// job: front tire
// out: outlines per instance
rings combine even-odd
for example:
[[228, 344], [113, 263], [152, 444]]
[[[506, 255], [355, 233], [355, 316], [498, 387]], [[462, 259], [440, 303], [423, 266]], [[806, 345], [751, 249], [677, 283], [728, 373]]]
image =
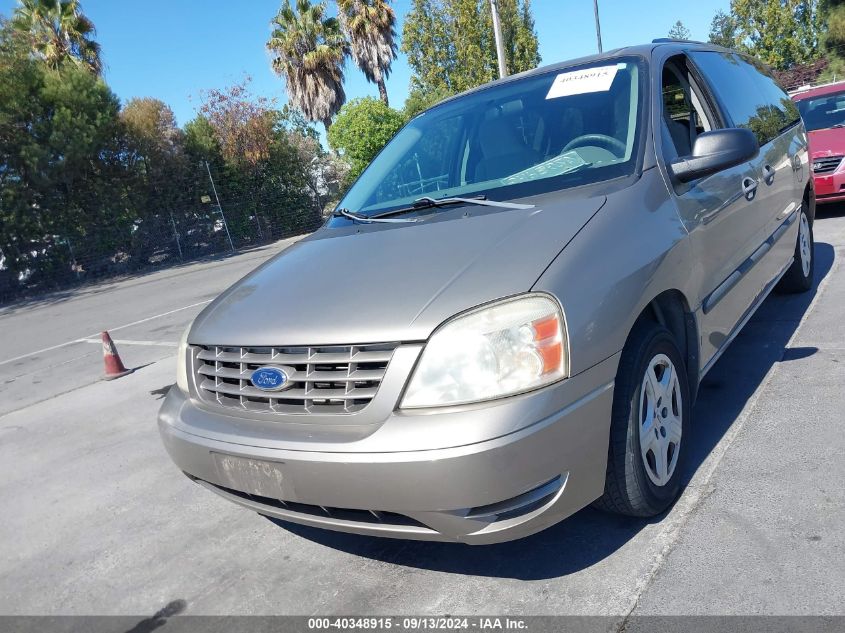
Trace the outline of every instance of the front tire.
[[776, 287], [777, 292], [791, 294], [805, 292], [812, 288], [814, 269], [814, 243], [813, 228], [807, 216], [807, 204], [803, 203], [799, 217], [799, 233], [797, 238], [793, 262]]
[[603, 510], [632, 516], [649, 517], [663, 512], [677, 497], [689, 442], [691, 413], [689, 387], [683, 358], [672, 335], [665, 327], [644, 320], [636, 325], [623, 349], [615, 385], [604, 495], [594, 505]]

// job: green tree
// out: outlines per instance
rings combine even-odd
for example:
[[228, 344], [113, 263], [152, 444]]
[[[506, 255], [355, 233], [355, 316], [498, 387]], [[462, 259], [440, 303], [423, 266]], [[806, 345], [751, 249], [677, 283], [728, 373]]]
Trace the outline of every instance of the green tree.
[[407, 55], [409, 65], [413, 72], [411, 79], [411, 88], [423, 93], [438, 89], [453, 92], [455, 88], [452, 81], [453, 75], [456, 71], [455, 50], [455, 42], [452, 36], [452, 27], [450, 14], [445, 3], [449, 0], [413, 0], [412, 9], [405, 17], [401, 50]]
[[515, 29], [513, 37], [513, 57], [509, 62], [509, 68], [513, 68], [515, 72], [519, 72], [537, 67], [541, 62], [541, 57], [539, 53], [539, 46], [530, 0], [523, 0], [520, 10], [519, 21]]
[[396, 58], [397, 48], [395, 41], [395, 13], [389, 4], [390, 0], [337, 0], [339, 22], [349, 41], [352, 59], [370, 82], [375, 83], [378, 87], [380, 96], [385, 105], [389, 105], [385, 81], [390, 72], [392, 61]]
[[820, 52], [821, 23], [818, 16], [819, 0], [731, 0], [731, 17], [736, 28], [736, 43], [739, 48], [764, 61], [775, 69], [787, 69], [796, 64], [802, 64], [816, 59]]
[[[530, 0], [497, 0], [505, 48], [506, 66], [510, 75], [532, 69], [540, 64], [541, 60]], [[481, 12], [483, 19], [483, 30], [481, 38], [485, 55], [493, 78], [498, 78], [498, 66], [493, 32], [492, 15], [489, 0], [481, 0]]]
[[829, 81], [836, 77], [841, 77], [845, 71], [845, 0], [826, 0], [821, 3], [816, 14], [816, 20], [820, 26], [820, 46], [824, 58], [828, 63], [820, 76], [811, 78], [820, 81]]
[[712, 19], [709, 37], [709, 42], [727, 48], [736, 48], [738, 35], [736, 21], [732, 15], [728, 14], [719, 9]]
[[[451, 0], [447, 7], [451, 14], [451, 36], [454, 41], [455, 64], [451, 79], [455, 90], [460, 92], [493, 80], [499, 75], [497, 61], [494, 66], [488, 53], [489, 43], [492, 36], [492, 16], [489, 12], [489, 0]], [[502, 21], [502, 31], [504, 37], [505, 21], [503, 16]], [[505, 51], [511, 47], [505, 39]]]
[[389, 107], [379, 100], [369, 97], [350, 101], [342, 109], [328, 133], [328, 140], [331, 147], [340, 153], [350, 166], [347, 181], [351, 182], [360, 174], [384, 146], [405, 123], [405, 117], [401, 113]]
[[689, 40], [691, 35], [690, 31], [687, 29], [681, 20], [677, 20], [673, 26], [670, 29], [668, 33], [668, 37], [673, 39], [684, 40]]
[[845, 0], [828, 0], [820, 13], [826, 25], [826, 31], [823, 37], [823, 44], [825, 51], [829, 54], [834, 54], [840, 57], [845, 56], [845, 16]]
[[[424, 94], [433, 91], [452, 93], [468, 89], [499, 77], [489, 0], [415, 0], [404, 22], [402, 49], [407, 55], [412, 72], [411, 90]], [[537, 38], [529, 0], [498, 0], [508, 73], [517, 73], [536, 67], [540, 61]]]
[[132, 246], [131, 255], [135, 261], [146, 261], [160, 246], [161, 236], [169, 234], [172, 229], [170, 225], [180, 213], [181, 202], [184, 196], [187, 165], [184, 150], [184, 133], [177, 127], [174, 115], [169, 106], [156, 98], [132, 98], [122, 109], [120, 116], [126, 135], [127, 150], [124, 159], [127, 168], [126, 181], [131, 184], [133, 206], [136, 210], [135, 229], [132, 234]]
[[403, 112], [406, 120], [409, 120], [421, 112], [433, 106], [452, 95], [452, 93], [444, 87], [425, 92], [419, 89], [412, 89], [407, 98], [404, 105]]
[[296, 8], [291, 7], [290, 0], [285, 0], [278, 13], [271, 23], [273, 31], [267, 45], [272, 57], [272, 66], [275, 72], [285, 79], [289, 103], [303, 113], [309, 121], [322, 121], [328, 131], [333, 116], [339, 111], [346, 99], [343, 86], [344, 76], [343, 66], [349, 50], [349, 46], [335, 18], [326, 17], [326, 3], [322, 2], [312, 5], [310, 0], [296, 0]]
[[184, 140], [185, 150], [193, 163], [200, 161], [211, 161], [218, 157], [222, 160], [222, 153], [218, 142], [215, 136], [214, 129], [206, 117], [200, 114], [190, 121], [184, 126]]
[[797, 63], [805, 62], [813, 57], [816, 47], [814, 42], [808, 41], [810, 38], [799, 14], [805, 4], [802, 0], [733, 0], [731, 6], [739, 28], [741, 44], [749, 52], [775, 68], [787, 68]]
[[161, 181], [172, 179], [178, 169], [177, 165], [183, 160], [184, 134], [176, 124], [175, 117], [170, 107], [158, 99], [146, 97], [130, 99], [123, 108], [120, 114], [131, 147], [135, 152], [133, 158], [140, 160], [146, 178]]
[[121, 119], [134, 134], [146, 156], [173, 155], [181, 149], [182, 131], [178, 128], [172, 109], [162, 101], [155, 98], [145, 97], [130, 99], [120, 113]]
[[87, 70], [69, 63], [54, 71], [22, 50], [19, 42], [5, 24], [0, 33], [0, 161], [0, 249], [5, 267], [16, 284], [35, 286], [70, 280], [81, 270], [74, 258], [74, 251], [85, 250], [90, 253], [89, 266], [97, 266], [97, 260], [115, 252], [126, 242], [133, 216], [131, 211], [122, 159], [126, 149], [118, 115], [119, 101], [102, 80]]
[[50, 63], [40, 55], [32, 54], [32, 34], [0, 18], [0, 295], [4, 299], [17, 292], [38, 290], [162, 263], [176, 255], [190, 256], [228, 248], [218, 207], [202, 200], [212, 192], [207, 171], [212, 172], [236, 247], [315, 229], [321, 221], [321, 209], [337, 192], [342, 163], [320, 147], [317, 132], [297, 110], [278, 111], [271, 100], [252, 97], [245, 83], [205, 93], [201, 114], [179, 131], [170, 107], [155, 98], [131, 99], [121, 111], [119, 101], [101, 78], [82, 63]]
[[94, 41], [95, 29], [93, 23], [82, 13], [78, 0], [20, 0], [20, 6], [15, 9], [13, 20], [14, 27], [28, 36], [32, 52], [45, 61], [50, 68], [56, 69], [62, 64], [69, 61], [82, 65], [99, 74], [101, 70], [100, 48], [98, 43]]

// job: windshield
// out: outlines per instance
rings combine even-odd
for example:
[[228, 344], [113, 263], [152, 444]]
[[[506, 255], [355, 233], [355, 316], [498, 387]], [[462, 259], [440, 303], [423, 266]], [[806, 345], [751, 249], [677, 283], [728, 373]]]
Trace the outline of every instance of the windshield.
[[797, 104], [805, 125], [808, 131], [830, 128], [837, 126], [845, 126], [845, 90], [817, 97], [799, 100]]
[[479, 91], [440, 105], [412, 119], [385, 147], [339, 203], [339, 207], [368, 216], [408, 205], [420, 197], [462, 197], [484, 195], [499, 201], [600, 181], [633, 173], [637, 158], [643, 83], [642, 61], [632, 57], [622, 57], [533, 76]]

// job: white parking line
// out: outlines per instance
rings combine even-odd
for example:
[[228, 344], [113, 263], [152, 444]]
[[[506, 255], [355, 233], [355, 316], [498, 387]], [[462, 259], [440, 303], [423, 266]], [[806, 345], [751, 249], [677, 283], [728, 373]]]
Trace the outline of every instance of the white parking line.
[[2, 365], [10, 363], [32, 356], [62, 348], [73, 344], [81, 342], [81, 339], [76, 339], [59, 344], [15, 357], [6, 360], [0, 361], [0, 365]]
[[[0, 361], [0, 366], [30, 357], [36, 355], [48, 352], [75, 344], [89, 341], [99, 336], [99, 332], [45, 348]], [[110, 332], [118, 331], [127, 328], [160, 318], [188, 309], [203, 305], [211, 302], [211, 300], [206, 300], [162, 313], [109, 329]], [[96, 342], [100, 342], [98, 338]]]
[[[178, 346], [178, 343], [174, 342], [156, 341], [144, 341], [120, 339], [113, 339], [114, 344], [126, 345], [149, 346], [153, 346], [170, 347], [174, 348]], [[100, 338], [86, 338], [79, 341], [82, 342], [96, 344], [103, 344]]]
[[[166, 312], [139, 320], [123, 325], [111, 328], [107, 331], [114, 332], [137, 325], [182, 311], [188, 309], [209, 303], [213, 300], [205, 300], [186, 306], [182, 307]], [[90, 338], [98, 336], [99, 332], [85, 337], [84, 338]]]

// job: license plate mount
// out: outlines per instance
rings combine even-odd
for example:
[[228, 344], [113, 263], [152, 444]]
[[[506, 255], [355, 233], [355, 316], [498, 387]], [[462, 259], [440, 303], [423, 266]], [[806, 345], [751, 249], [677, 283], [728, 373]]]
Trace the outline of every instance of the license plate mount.
[[223, 486], [254, 495], [277, 499], [292, 500], [292, 483], [284, 471], [284, 463], [242, 457], [219, 453], [212, 453], [218, 475]]

